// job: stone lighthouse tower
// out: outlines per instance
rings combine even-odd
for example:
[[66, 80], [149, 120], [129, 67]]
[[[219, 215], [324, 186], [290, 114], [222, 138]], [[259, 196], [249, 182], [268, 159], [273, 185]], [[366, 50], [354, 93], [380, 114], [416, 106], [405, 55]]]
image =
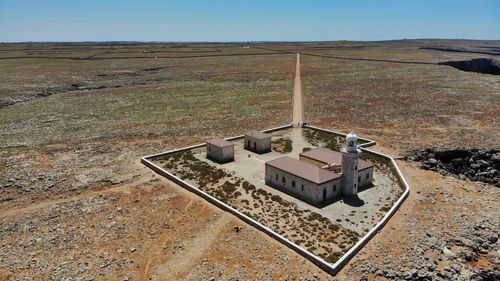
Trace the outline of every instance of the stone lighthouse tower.
[[346, 144], [342, 152], [342, 193], [347, 196], [352, 195], [356, 195], [358, 188], [358, 157], [359, 151], [357, 147], [358, 137], [352, 132], [346, 136]]

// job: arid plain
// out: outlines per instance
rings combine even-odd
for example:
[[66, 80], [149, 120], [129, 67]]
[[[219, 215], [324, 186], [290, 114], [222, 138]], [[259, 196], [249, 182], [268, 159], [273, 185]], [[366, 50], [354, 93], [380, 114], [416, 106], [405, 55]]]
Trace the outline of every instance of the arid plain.
[[[420, 163], [404, 157], [422, 149], [499, 148], [500, 126], [500, 76], [460, 70], [440, 63], [484, 58], [498, 63], [500, 41], [403, 40], [383, 42], [336, 42], [271, 44], [0, 44], [0, 280], [256, 280], [357, 280], [410, 279], [421, 280], [457, 278], [483, 280], [499, 277], [498, 230], [500, 226], [499, 189], [493, 185], [468, 180], [421, 169]], [[304, 119], [310, 124], [346, 132], [352, 129], [361, 136], [377, 140], [374, 149], [395, 156], [412, 190], [410, 196], [385, 228], [335, 277], [328, 276], [313, 264], [269, 237], [156, 174], [140, 163], [140, 156], [201, 142], [212, 135], [233, 136], [250, 129], [264, 129], [290, 123], [296, 54], [301, 54]], [[238, 234], [234, 226], [244, 227]]]

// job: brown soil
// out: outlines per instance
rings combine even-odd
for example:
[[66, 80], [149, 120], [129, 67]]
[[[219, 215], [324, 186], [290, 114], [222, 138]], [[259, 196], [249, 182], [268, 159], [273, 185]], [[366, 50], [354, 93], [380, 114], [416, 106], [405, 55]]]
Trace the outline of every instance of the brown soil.
[[[500, 85], [498, 76], [467, 72], [436, 64], [443, 61], [475, 59], [479, 54], [426, 50], [419, 47], [458, 47], [472, 51], [498, 46], [498, 41], [435, 41], [410, 40], [390, 42], [342, 42], [262, 46], [278, 54], [259, 56], [270, 51], [238, 46], [194, 46], [184, 44], [121, 46], [65, 46], [9, 45], [0, 45], [0, 101], [9, 105], [0, 109], [0, 271], [0, 280], [54, 280], [67, 279], [124, 280], [176, 280], [230, 279], [295, 280], [305, 277], [328, 280], [328, 276], [305, 259], [268, 237], [155, 174], [139, 163], [140, 156], [197, 143], [211, 135], [235, 135], [250, 129], [261, 129], [281, 125], [289, 120], [295, 52], [308, 52], [324, 56], [302, 56], [302, 77], [306, 121], [317, 126], [347, 131], [353, 128], [361, 135], [374, 139], [380, 144], [373, 148], [393, 155], [404, 155], [407, 150], [435, 146], [452, 148], [460, 146], [489, 147], [497, 145], [500, 121], [498, 96]], [[470, 251], [452, 241], [459, 239], [466, 245], [472, 241], [469, 229], [484, 225], [496, 233], [499, 227], [499, 191], [493, 186], [444, 177], [434, 172], [419, 170], [415, 163], [400, 162], [412, 190], [411, 195], [385, 228], [340, 273], [337, 280], [357, 280], [367, 276], [369, 280], [398, 279], [382, 271], [409, 272], [423, 262], [436, 265], [435, 272], [452, 266], [461, 268], [458, 274], [462, 279], [471, 279], [471, 272], [498, 265], [498, 243], [475, 257], [477, 261], [465, 262], [463, 254]], [[222, 57], [186, 58], [186, 52], [214, 50]], [[155, 53], [169, 48], [180, 52], [178, 58], [155, 58]], [[244, 227], [240, 234], [233, 231], [235, 225]], [[72, 84], [84, 85], [84, 90], [73, 89]], [[341, 114], [345, 112], [364, 112], [360, 114]], [[445, 251], [457, 256], [446, 256]]]
[[[249, 226], [235, 217], [220, 210], [191, 193], [171, 183], [139, 163], [139, 159], [125, 156], [133, 171], [129, 179], [122, 183], [57, 199], [36, 199], [36, 203], [22, 204], [17, 208], [3, 208], [0, 214], [1, 247], [4, 261], [0, 270], [0, 281], [12, 278], [49, 280], [72, 276], [85, 279], [110, 280], [198, 280], [206, 278], [228, 279], [236, 275], [240, 279], [284, 278], [293, 279], [318, 273], [318, 268], [272, 239]], [[238, 234], [233, 230], [236, 225], [243, 228]], [[297, 269], [296, 264], [303, 265]], [[319, 276], [327, 276], [320, 272]]]
[[[412, 265], [411, 260], [423, 254], [432, 262], [437, 262], [437, 270], [442, 269], [449, 265], [449, 261], [443, 258], [443, 249], [438, 249], [434, 252], [421, 252], [420, 246], [428, 235], [442, 235], [439, 240], [464, 239], [461, 235], [463, 228], [472, 225], [479, 220], [487, 213], [493, 217], [500, 212], [500, 204], [495, 200], [500, 194], [498, 189], [490, 185], [464, 181], [449, 177], [442, 176], [434, 172], [418, 169], [416, 165], [401, 161], [397, 161], [411, 188], [410, 196], [381, 232], [372, 239], [363, 249], [341, 272], [338, 277], [342, 280], [356, 280], [363, 277], [373, 280], [392, 279], [356, 268], [360, 264], [368, 264], [378, 270], [403, 268], [402, 272], [409, 272], [419, 265]], [[493, 270], [492, 262], [497, 254], [493, 252], [480, 257], [478, 262], [468, 263], [471, 268], [484, 268]], [[391, 257], [389, 263], [386, 257]]]

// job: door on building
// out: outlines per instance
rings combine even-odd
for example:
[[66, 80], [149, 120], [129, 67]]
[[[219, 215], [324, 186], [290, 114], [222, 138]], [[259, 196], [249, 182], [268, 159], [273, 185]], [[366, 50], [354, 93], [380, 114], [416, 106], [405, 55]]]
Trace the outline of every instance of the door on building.
[[253, 149], [256, 150], [256, 142], [253, 143], [254, 145]]
[[323, 200], [326, 200], [326, 192], [327, 192], [326, 188], [324, 189], [323, 190]]

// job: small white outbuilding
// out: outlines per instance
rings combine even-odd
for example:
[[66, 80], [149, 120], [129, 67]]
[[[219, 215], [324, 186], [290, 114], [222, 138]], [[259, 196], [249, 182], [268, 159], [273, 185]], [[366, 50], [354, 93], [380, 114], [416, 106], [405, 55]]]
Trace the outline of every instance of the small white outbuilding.
[[260, 154], [270, 152], [271, 150], [271, 140], [272, 136], [273, 135], [254, 130], [247, 132], [244, 135], [244, 148], [250, 151], [252, 151]]
[[234, 161], [234, 144], [221, 138], [213, 138], [206, 141], [206, 152], [207, 158], [220, 163], [225, 163]]

